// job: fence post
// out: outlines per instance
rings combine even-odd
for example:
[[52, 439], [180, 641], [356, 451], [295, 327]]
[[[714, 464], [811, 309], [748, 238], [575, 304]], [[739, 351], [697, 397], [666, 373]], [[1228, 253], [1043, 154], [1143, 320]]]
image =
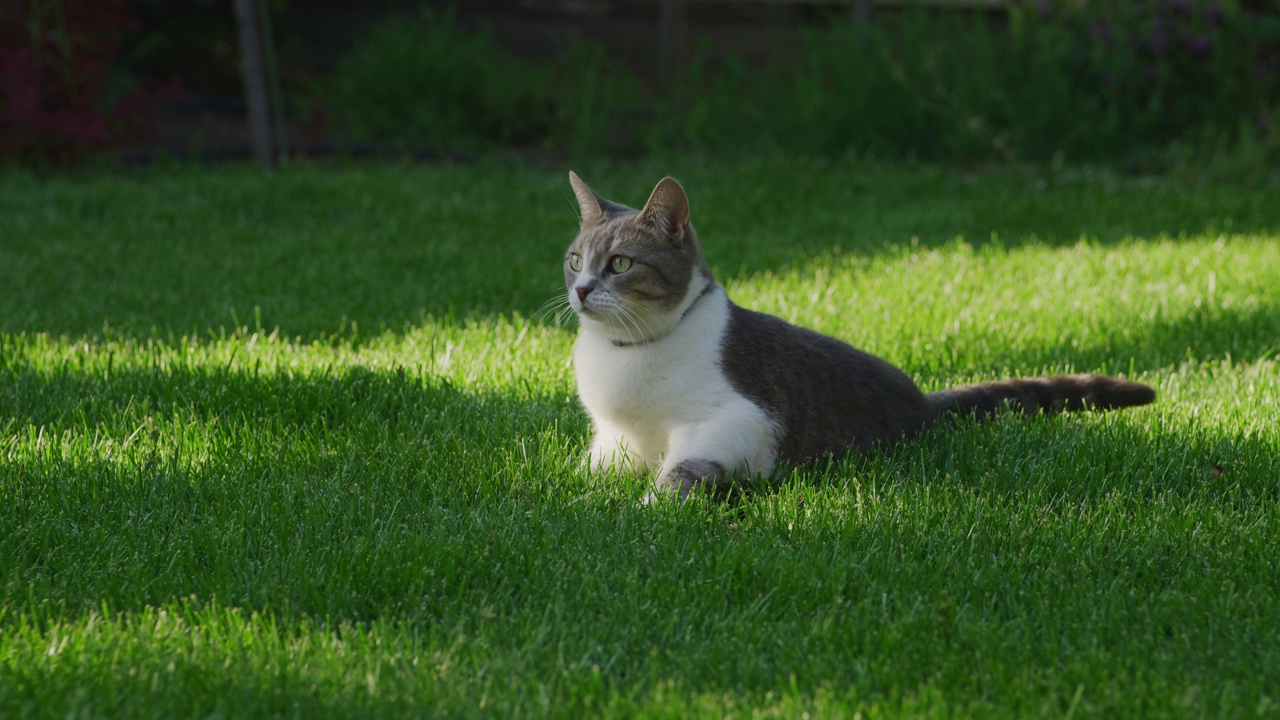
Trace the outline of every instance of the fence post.
[[257, 14], [254, 7], [255, 0], [233, 0], [239, 31], [243, 83], [247, 108], [247, 117], [254, 159], [266, 169], [274, 166], [275, 156], [262, 54], [262, 47]]
[[858, 20], [864, 24], [870, 21], [872, 13], [872, 0], [855, 0], [855, 15]]
[[660, 15], [660, 44], [662, 83], [668, 92], [675, 90], [684, 70], [684, 50], [687, 39], [687, 17], [685, 0], [662, 0]]

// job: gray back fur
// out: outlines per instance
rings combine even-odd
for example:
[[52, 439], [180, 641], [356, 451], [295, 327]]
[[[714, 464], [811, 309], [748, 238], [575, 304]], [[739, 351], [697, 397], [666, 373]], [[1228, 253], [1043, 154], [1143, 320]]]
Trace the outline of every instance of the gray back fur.
[[782, 429], [779, 457], [793, 462], [849, 448], [864, 451], [875, 445], [913, 436], [933, 418], [936, 410], [907, 375], [887, 362], [833, 338], [786, 323], [780, 319], [733, 306], [727, 335], [721, 349], [721, 365], [737, 390], [766, 409]]

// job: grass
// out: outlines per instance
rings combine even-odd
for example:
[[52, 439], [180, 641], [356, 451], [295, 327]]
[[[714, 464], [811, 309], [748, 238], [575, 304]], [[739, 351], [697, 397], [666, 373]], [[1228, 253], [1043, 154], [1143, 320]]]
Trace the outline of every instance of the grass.
[[559, 258], [577, 223], [564, 173], [495, 165], [294, 167], [269, 177], [245, 168], [180, 168], [50, 177], [0, 174], [0, 633], [0, 717], [718, 716], [1276, 716], [1280, 711], [1280, 214], [1275, 186], [1196, 185], [1081, 168], [980, 171], [758, 160], [577, 168], [596, 189], [635, 204], [665, 172], [684, 180], [711, 265], [739, 302], [844, 337], [902, 366], [928, 388], [999, 376], [1076, 370], [1124, 373], [1159, 387], [1156, 406], [1114, 414], [1001, 420], [934, 429], [911, 446], [797, 468], [777, 490], [751, 493], [736, 505], [637, 506], [643, 482], [579, 474], [589, 423], [574, 399], [569, 355], [573, 330], [527, 319], [560, 289]]

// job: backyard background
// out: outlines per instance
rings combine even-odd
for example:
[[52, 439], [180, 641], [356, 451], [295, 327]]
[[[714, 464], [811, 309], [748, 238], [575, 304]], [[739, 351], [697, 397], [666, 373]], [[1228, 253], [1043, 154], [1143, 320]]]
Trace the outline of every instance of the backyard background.
[[1150, 0], [1123, 2], [968, 0], [809, 2], [794, 0], [483, 0], [461, 3], [211, 0], [172, 3], [156, 0], [6, 0], [0, 20], [0, 57], [5, 85], [0, 113], [0, 158], [67, 165], [104, 151], [124, 162], [150, 162], [163, 157], [247, 157], [251, 145], [244, 118], [260, 95], [262, 126], [276, 136], [271, 157], [386, 154], [451, 158], [501, 150], [542, 156], [631, 158], [657, 153], [720, 155], [748, 152], [979, 162], [1108, 162], [1136, 169], [1247, 173], [1275, 162], [1280, 124], [1275, 118], [1280, 74], [1280, 5], [1274, 0]]
[[[1280, 103], [1280, 2], [859, 3], [560, 0], [447, 4], [124, 0], [0, 0], [0, 717], [1280, 717]], [[954, 422], [902, 446], [795, 467], [728, 500], [641, 507], [649, 479], [581, 472], [590, 423], [573, 395], [573, 318], [556, 317], [564, 249], [579, 226], [569, 168], [609, 198], [636, 206], [665, 174], [683, 182], [709, 265], [736, 302], [839, 337], [895, 363], [928, 390], [1008, 376], [1101, 371], [1152, 384], [1156, 404], [1115, 413]], [[260, 38], [256, 62], [242, 63], [246, 27]]]

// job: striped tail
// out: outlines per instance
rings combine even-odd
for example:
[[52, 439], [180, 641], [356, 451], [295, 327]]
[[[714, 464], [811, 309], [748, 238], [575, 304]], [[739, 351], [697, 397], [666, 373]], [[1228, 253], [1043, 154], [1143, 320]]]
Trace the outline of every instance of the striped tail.
[[949, 413], [984, 419], [1005, 408], [1026, 414], [1087, 410], [1107, 410], [1149, 404], [1156, 399], [1155, 389], [1143, 384], [1101, 375], [1079, 374], [1037, 378], [1026, 378], [986, 382], [929, 393], [927, 397], [940, 414]]

